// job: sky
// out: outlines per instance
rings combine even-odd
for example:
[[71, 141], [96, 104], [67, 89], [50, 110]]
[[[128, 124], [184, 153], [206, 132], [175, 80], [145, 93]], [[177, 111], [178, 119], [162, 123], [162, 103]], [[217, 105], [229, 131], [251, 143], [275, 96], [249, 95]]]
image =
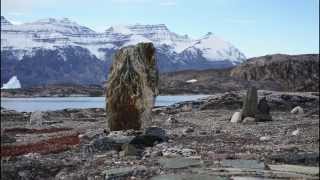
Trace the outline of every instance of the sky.
[[18, 24], [51, 17], [54, 18], [62, 18], [67, 17], [79, 24], [87, 26], [97, 31], [102, 32], [109, 27], [113, 25], [126, 24], [166, 24], [168, 28], [172, 31], [182, 35], [187, 34], [193, 38], [199, 38], [209, 32], [233, 44], [248, 57], [262, 56], [268, 54], [282, 53], [285, 54], [296, 54], [319, 53], [319, 0], [1, 0], [1, 14], [11, 21]]

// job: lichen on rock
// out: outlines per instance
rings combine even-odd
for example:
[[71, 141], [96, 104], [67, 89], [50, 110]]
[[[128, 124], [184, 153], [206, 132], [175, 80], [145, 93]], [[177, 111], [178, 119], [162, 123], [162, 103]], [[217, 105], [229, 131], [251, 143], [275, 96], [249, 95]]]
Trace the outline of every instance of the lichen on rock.
[[108, 125], [111, 131], [117, 130], [136, 129], [140, 129], [143, 124], [151, 120], [151, 110], [155, 102], [155, 98], [158, 94], [158, 71], [155, 56], [155, 49], [152, 43], [140, 43], [135, 46], [130, 46], [120, 49], [115, 55], [108, 78], [106, 96], [107, 105], [106, 106], [108, 118]]

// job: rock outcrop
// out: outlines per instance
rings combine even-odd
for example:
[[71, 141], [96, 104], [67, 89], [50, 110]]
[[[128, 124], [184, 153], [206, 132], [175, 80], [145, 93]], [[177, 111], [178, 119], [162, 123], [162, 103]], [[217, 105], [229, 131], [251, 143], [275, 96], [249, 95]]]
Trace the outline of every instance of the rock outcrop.
[[108, 123], [110, 130], [140, 129], [144, 122], [151, 121], [151, 108], [154, 106], [155, 98], [158, 93], [158, 72], [155, 57], [155, 49], [152, 43], [140, 43], [135, 46], [131, 46], [120, 49], [115, 55], [110, 71], [107, 84], [108, 83], [106, 95], [107, 103], [106, 107], [108, 116], [109, 116]]
[[268, 80], [281, 85], [282, 91], [319, 91], [319, 54], [292, 55], [274, 54], [276, 55], [270, 55], [248, 59], [248, 61], [238, 66], [231, 71], [231, 76], [235, 78], [239, 78], [243, 80], [256, 81], [266, 81]]

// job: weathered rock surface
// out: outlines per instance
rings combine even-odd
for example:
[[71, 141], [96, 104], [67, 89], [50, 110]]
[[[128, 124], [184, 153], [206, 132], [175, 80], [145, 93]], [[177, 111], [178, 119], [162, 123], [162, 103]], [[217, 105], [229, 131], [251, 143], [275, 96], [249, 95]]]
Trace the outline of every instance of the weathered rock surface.
[[255, 117], [257, 113], [257, 104], [258, 98], [257, 89], [254, 87], [250, 87], [247, 92], [247, 94], [244, 99], [243, 103], [243, 107], [241, 113], [242, 111], [242, 119], [243, 119], [247, 117]]
[[270, 55], [248, 59], [246, 62], [238, 66], [231, 71], [231, 77], [239, 78], [244, 80], [263, 81], [267, 80], [272, 81], [277, 84], [280, 84], [282, 91], [319, 91], [319, 54], [292, 55], [274, 54], [275, 55]]
[[151, 109], [154, 105], [156, 95], [158, 94], [158, 72], [155, 57], [155, 49], [151, 43], [139, 43], [138, 45], [126, 47], [119, 50], [115, 55], [108, 79], [108, 86], [106, 95], [107, 97], [107, 112], [109, 116], [108, 122], [110, 130], [140, 129], [143, 123], [151, 121]]
[[270, 107], [267, 102], [266, 97], [263, 97], [263, 98], [259, 100], [257, 108], [257, 112], [256, 117], [257, 121], [271, 121], [272, 119], [271, 115], [270, 114]]

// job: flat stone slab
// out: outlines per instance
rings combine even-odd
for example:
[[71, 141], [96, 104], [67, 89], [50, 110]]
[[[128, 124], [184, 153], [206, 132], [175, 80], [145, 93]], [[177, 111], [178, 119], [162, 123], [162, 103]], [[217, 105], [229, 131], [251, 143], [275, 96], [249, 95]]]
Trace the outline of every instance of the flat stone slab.
[[221, 160], [221, 165], [225, 167], [241, 168], [252, 169], [265, 169], [265, 164], [263, 162], [256, 160], [223, 160], [222, 162]]
[[164, 168], [171, 169], [187, 168], [188, 167], [198, 166], [202, 165], [202, 162], [199, 160], [193, 159], [183, 158], [177, 157], [179, 158], [163, 158], [159, 160], [159, 162]]
[[127, 177], [125, 176], [130, 176], [132, 173], [137, 172], [141, 172], [146, 171], [146, 167], [144, 166], [134, 166], [132, 167], [125, 167], [110, 169], [103, 172], [104, 175], [105, 173], [105, 180], [120, 178]]
[[286, 164], [282, 165], [268, 165], [268, 167], [272, 170], [278, 171], [291, 172], [299, 173], [303, 174], [312, 175], [319, 175], [319, 167], [302, 166], [296, 165], [291, 165]]
[[151, 180], [230, 180], [230, 178], [226, 177], [217, 176], [205, 174], [183, 174], [179, 175], [177, 174], [175, 175], [162, 175], [153, 177]]

